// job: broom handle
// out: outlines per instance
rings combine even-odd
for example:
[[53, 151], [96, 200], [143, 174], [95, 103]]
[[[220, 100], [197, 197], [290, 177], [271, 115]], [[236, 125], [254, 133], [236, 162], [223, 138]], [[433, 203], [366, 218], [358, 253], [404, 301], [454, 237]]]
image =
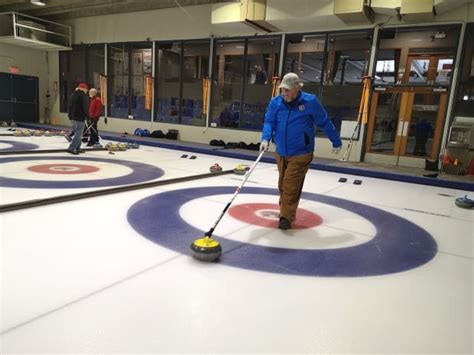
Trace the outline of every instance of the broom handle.
[[211, 237], [215, 229], [229, 208], [237, 196], [240, 192], [244, 185], [247, 181], [251, 174], [254, 170], [258, 163], [261, 159], [265, 152], [266, 151], [262, 151], [257, 158], [249, 170], [248, 170], [239, 186], [236, 189], [232, 197], [223, 210], [211, 229], [204, 235], [207, 237]]

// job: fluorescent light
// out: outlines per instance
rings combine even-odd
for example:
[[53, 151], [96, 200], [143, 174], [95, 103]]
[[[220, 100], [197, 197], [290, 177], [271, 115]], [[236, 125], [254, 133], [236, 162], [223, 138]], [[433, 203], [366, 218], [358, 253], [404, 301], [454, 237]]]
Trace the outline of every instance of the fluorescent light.
[[30, 0], [31, 4], [38, 6], [46, 6], [46, 2], [45, 0], [41, 1], [43, 0]]

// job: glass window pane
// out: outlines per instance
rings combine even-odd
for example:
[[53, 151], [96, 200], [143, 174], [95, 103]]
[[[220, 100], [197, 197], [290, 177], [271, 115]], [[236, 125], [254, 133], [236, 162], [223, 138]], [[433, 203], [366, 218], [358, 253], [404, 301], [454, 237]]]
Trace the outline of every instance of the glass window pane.
[[375, 83], [386, 84], [393, 84], [397, 81], [396, 76], [397, 76], [399, 59], [400, 54], [398, 50], [379, 50], [378, 57], [376, 62], [375, 75]]
[[400, 104], [400, 100], [401, 96], [400, 93], [385, 93], [381, 92], [379, 93], [375, 116], [375, 121], [372, 142], [370, 149], [370, 151], [383, 153], [392, 154], [394, 150], [399, 116]]
[[423, 156], [431, 156], [433, 143], [434, 133], [438, 115], [440, 94], [415, 94], [411, 120], [408, 132], [408, 138], [407, 142], [406, 155]]
[[240, 107], [242, 84], [242, 79], [244, 60], [244, 56], [245, 41], [216, 41], [216, 53], [214, 61], [214, 68], [212, 88], [212, 99], [211, 126], [216, 127], [229, 127], [238, 128], [240, 119]]
[[108, 84], [109, 88], [108, 92], [109, 98], [108, 103], [110, 106], [109, 114], [111, 117], [124, 118], [128, 118], [129, 106], [129, 49], [128, 45], [120, 44], [109, 45], [108, 52]]
[[428, 71], [430, 63], [430, 59], [412, 59], [411, 64], [408, 82], [411, 83], [426, 83], [427, 81]]
[[[380, 31], [380, 38], [377, 56], [377, 63], [375, 79], [375, 84], [416, 84], [421, 85], [448, 84], [451, 80], [451, 68], [448, 61], [443, 63], [444, 67], [439, 68], [438, 61], [441, 59], [446, 60], [453, 59], [456, 51], [459, 34], [459, 25], [454, 25], [445, 26], [408, 28], [386, 28]], [[385, 61], [394, 61], [389, 67], [380, 65]]]
[[454, 61], [452, 58], [440, 58], [438, 61], [437, 70], [436, 83], [441, 84], [449, 84], [451, 78]]
[[60, 108], [61, 112], [67, 112], [68, 101], [70, 96], [74, 91], [78, 84], [82, 82], [86, 82], [86, 51], [85, 46], [81, 45], [79, 46], [73, 46], [72, 51], [60, 52]]
[[[132, 44], [132, 64], [130, 69], [132, 89], [131, 94], [131, 113], [134, 119], [148, 121], [151, 117], [151, 105], [147, 106], [146, 103], [146, 90], [147, 92], [146, 83], [148, 82], [146, 78], [151, 76], [152, 68], [152, 45], [147, 43], [148, 44]], [[149, 88], [149, 94], [151, 94], [151, 88]]]
[[182, 82], [183, 88], [183, 97], [181, 110], [182, 114], [181, 123], [198, 126], [204, 126], [206, 121], [206, 114], [204, 109], [207, 104], [206, 100], [207, 82], [209, 74], [209, 55], [210, 45], [209, 41], [203, 41], [201, 42], [188, 42], [184, 43], [183, 72], [183, 78]]
[[157, 68], [155, 82], [155, 102], [156, 106], [155, 113], [155, 120], [159, 122], [179, 123], [180, 70], [181, 66], [181, 42], [175, 42], [171, 43], [160, 43], [157, 47]]
[[97, 45], [87, 45], [87, 82], [89, 86], [95, 88], [100, 92], [100, 75], [105, 73], [104, 45], [101, 44]]
[[284, 74], [291, 72], [298, 74], [304, 83], [304, 91], [319, 95], [323, 73], [324, 53], [326, 35], [308, 35], [304, 36], [298, 35], [288, 35], [287, 51], [284, 69]]
[[464, 55], [461, 62], [460, 73], [460, 82], [455, 105], [455, 116], [474, 117], [474, 23], [469, 23], [466, 29], [466, 36], [464, 40]]
[[272, 96], [273, 87], [272, 78], [278, 74], [278, 68], [280, 44], [280, 38], [274, 38], [270, 39], [252, 39], [248, 41], [248, 46], [246, 67], [245, 90], [245, 94], [242, 119], [240, 122], [240, 129], [258, 130], [262, 130], [264, 117], [267, 105]]
[[357, 84], [362, 82], [362, 77], [367, 75], [368, 65], [372, 40], [372, 31], [363, 31], [361, 32], [355, 32], [340, 34], [330, 34], [328, 38], [328, 56], [326, 68], [325, 84], [343, 85], [348, 84]]
[[358, 31], [356, 32], [331, 34], [328, 36], [327, 57], [323, 87], [320, 93], [320, 99], [335, 127], [339, 132], [344, 122], [357, 120], [357, 118], [363, 86], [362, 79], [367, 74], [372, 40], [372, 31]]

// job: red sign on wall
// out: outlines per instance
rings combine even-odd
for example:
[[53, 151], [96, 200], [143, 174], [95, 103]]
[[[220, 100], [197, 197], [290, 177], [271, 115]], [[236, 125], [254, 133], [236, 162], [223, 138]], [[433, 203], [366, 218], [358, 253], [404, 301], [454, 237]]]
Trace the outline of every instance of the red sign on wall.
[[19, 68], [16, 66], [10, 66], [10, 73], [14, 74], [18, 74], [19, 72]]

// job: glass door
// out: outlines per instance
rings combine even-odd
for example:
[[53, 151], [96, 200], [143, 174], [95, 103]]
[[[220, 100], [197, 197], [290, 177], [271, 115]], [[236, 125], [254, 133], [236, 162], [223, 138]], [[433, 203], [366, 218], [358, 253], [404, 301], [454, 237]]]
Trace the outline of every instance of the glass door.
[[447, 95], [446, 90], [439, 89], [435, 92], [413, 92], [405, 94], [410, 105], [404, 122], [403, 133], [400, 144], [400, 150], [399, 155], [409, 157], [421, 157], [424, 159], [435, 159], [439, 151], [442, 129], [447, 101]]
[[439, 151], [442, 130], [447, 102], [447, 96], [446, 89], [440, 88], [428, 88], [400, 87], [398, 88], [376, 88], [372, 98], [367, 138], [366, 153], [379, 155], [377, 161], [395, 165], [417, 165], [413, 160], [418, 158], [420, 167], [425, 159], [435, 159]]

